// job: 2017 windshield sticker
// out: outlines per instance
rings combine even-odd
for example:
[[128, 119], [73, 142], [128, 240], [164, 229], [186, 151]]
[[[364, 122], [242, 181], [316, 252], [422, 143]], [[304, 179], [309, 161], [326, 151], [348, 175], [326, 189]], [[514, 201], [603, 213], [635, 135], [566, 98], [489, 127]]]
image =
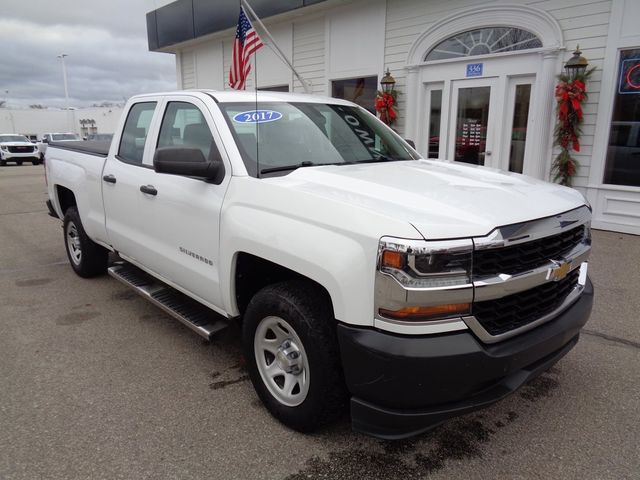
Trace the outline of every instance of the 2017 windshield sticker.
[[276, 121], [282, 118], [282, 113], [276, 111], [268, 110], [253, 110], [251, 111], [241, 112], [233, 116], [233, 121], [237, 123], [264, 123]]

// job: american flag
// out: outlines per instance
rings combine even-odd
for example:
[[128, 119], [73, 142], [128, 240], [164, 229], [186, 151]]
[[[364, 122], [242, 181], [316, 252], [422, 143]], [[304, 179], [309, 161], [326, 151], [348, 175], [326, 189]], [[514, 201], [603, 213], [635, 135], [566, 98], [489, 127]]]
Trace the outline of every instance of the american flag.
[[246, 80], [251, 68], [249, 60], [251, 55], [257, 51], [263, 44], [246, 15], [243, 8], [241, 6], [232, 55], [232, 62], [229, 77], [229, 83], [232, 89], [244, 90], [246, 85]]

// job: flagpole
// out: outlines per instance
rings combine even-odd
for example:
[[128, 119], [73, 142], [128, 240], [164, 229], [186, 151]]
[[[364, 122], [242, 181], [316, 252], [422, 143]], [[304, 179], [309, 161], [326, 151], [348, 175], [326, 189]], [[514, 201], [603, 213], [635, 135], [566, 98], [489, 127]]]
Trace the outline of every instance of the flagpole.
[[304, 80], [291, 63], [286, 56], [280, 49], [268, 30], [260, 19], [255, 13], [252, 8], [249, 4], [247, 0], [241, 0], [241, 5], [245, 7], [255, 20], [260, 26], [263, 31], [270, 41], [270, 47], [275, 49], [278, 55], [289, 67], [291, 69], [302, 85], [305, 91], [305, 93], [310, 94], [312, 93], [310, 86], [306, 80]]

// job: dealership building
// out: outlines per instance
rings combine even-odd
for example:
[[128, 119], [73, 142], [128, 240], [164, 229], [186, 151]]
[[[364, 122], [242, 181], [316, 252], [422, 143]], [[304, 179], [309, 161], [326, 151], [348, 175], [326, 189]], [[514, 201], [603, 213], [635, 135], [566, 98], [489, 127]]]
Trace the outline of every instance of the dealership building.
[[[578, 45], [590, 68], [596, 67], [586, 83], [587, 93], [578, 151], [571, 154], [580, 163], [572, 184], [586, 195], [593, 208], [593, 227], [640, 235], [640, 28], [640, 0], [519, 0], [488, 2], [480, 0], [248, 0], [281, 49], [315, 94], [349, 99], [372, 111], [379, 84], [387, 69], [395, 81], [397, 121], [393, 126], [406, 138], [414, 140], [418, 151], [426, 157], [463, 161], [550, 180], [553, 160], [560, 151], [554, 144], [557, 117], [555, 91], [559, 76]], [[146, 14], [149, 50], [175, 54], [179, 88], [228, 89], [229, 69], [239, 10], [239, 0], [177, 0]], [[269, 46], [270, 41], [253, 22], [267, 47], [258, 50], [247, 89], [259, 89], [304, 92], [303, 85]]]

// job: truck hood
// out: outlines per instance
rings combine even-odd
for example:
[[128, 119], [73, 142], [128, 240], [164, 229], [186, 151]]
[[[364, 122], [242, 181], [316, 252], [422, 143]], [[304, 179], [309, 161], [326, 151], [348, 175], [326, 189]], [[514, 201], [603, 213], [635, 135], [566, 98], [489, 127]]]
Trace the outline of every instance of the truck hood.
[[0, 146], [26, 146], [35, 147], [36, 145], [30, 142], [0, 142]]
[[335, 202], [344, 204], [345, 208], [356, 207], [367, 209], [396, 220], [403, 220], [413, 225], [425, 239], [466, 237], [486, 235], [497, 227], [550, 216], [573, 209], [585, 204], [584, 198], [578, 191], [522, 175], [485, 167], [440, 161], [416, 160], [354, 165], [309, 167], [300, 168], [288, 175], [273, 180], [288, 183], [287, 187]]

